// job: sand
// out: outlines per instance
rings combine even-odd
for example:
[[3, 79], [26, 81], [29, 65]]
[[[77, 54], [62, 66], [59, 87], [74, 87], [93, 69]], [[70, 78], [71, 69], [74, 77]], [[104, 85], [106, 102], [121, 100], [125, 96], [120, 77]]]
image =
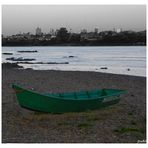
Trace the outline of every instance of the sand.
[[[53, 71], [49, 70], [43, 71], [27, 69], [17, 69], [3, 66], [2, 73], [2, 142], [5, 143], [135, 143], [146, 140], [146, 78], [144, 77], [128, 76], [124, 75], [108, 74], [95, 72], [65, 71]], [[107, 88], [122, 89], [127, 90], [126, 94], [121, 96], [121, 100], [119, 103], [103, 109], [85, 112], [78, 113], [74, 113], [54, 114], [31, 111], [21, 108], [16, 101], [16, 97], [11, 87], [11, 83], [16, 83], [20, 84], [26, 88], [31, 89], [40, 92], [66, 92], [84, 90], [98, 89]]]

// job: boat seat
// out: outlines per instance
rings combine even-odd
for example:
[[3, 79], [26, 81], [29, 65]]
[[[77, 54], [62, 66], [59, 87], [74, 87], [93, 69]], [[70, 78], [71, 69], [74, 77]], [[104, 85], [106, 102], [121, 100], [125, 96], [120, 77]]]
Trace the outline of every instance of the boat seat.
[[101, 96], [103, 96], [107, 95], [107, 93], [105, 89], [102, 89]]
[[95, 90], [91, 91], [81, 91], [77, 93], [75, 92], [60, 93], [52, 93], [54, 94], [49, 93], [45, 93], [43, 94], [49, 96], [53, 97], [57, 97], [63, 99], [83, 99], [81, 100], [88, 98], [89, 99], [93, 98], [91, 99], [103, 96], [107, 94], [108, 93], [104, 90], [99, 90], [101, 91]]

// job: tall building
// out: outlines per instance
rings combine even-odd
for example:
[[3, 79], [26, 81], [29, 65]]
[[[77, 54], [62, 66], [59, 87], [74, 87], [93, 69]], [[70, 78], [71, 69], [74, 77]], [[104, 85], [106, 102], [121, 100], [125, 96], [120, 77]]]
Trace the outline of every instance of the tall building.
[[97, 35], [98, 32], [98, 28], [95, 28], [94, 31]]
[[86, 29], [82, 29], [81, 32], [82, 33], [87, 33], [87, 30]]
[[119, 28], [115, 31], [118, 33], [122, 32], [122, 30], [123, 29]]
[[55, 33], [54, 29], [51, 28], [50, 30], [50, 34], [53, 35], [55, 35]]
[[42, 35], [41, 28], [37, 27], [36, 30], [36, 35]]

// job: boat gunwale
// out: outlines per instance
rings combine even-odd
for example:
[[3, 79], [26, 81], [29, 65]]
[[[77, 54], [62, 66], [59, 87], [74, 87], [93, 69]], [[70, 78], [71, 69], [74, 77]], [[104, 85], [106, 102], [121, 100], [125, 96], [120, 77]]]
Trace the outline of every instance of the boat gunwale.
[[[15, 88], [14, 89], [13, 86], [20, 87], [18, 88], [25, 90], [23, 91], [28, 91], [28, 92], [43, 96], [48, 97], [50, 99], [64, 100], [62, 101], [66, 100], [64, 101], [90, 101], [102, 99], [102, 101], [105, 97], [106, 98], [114, 96], [118, 96], [122, 94], [126, 93], [126, 90], [114, 89], [105, 89], [104, 87], [104, 91], [105, 90], [118, 90], [119, 92], [111, 94], [112, 95], [105, 95], [92, 98], [81, 99], [77, 98], [73, 99], [74, 98], [68, 99], [67, 97], [67, 99], [63, 97], [50, 96], [50, 95], [54, 95], [49, 93], [47, 96], [47, 94], [43, 94], [35, 91], [32, 91], [32, 90], [21, 87], [20, 85], [12, 84], [12, 87], [14, 90]], [[83, 91], [79, 91], [77, 92], [67, 92], [70, 93], [78, 93]], [[91, 93], [91, 91], [95, 91], [98, 89], [96, 89], [94, 90], [90, 90]], [[103, 90], [103, 89], [99, 89], [97, 90], [102, 90]], [[65, 93], [61, 93], [59, 94], [63, 94]], [[84, 91], [82, 92], [87, 92], [85, 91]], [[54, 94], [56, 94], [55, 92]]]

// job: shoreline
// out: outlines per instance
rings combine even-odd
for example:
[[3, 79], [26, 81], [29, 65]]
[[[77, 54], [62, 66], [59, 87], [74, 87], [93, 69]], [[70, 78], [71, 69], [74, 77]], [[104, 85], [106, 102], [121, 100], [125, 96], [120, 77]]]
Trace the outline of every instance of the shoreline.
[[[24, 46], [23, 44], [23, 47], [61, 47], [61, 46], [64, 47], [64, 46], [67, 47], [102, 47], [100, 46], [104, 47], [104, 46], [108, 47], [112, 46], [111, 47], [113, 46], [118, 47], [125, 47], [130, 46], [130, 47], [134, 46], [138, 47], [136, 46], [143, 46], [141, 47], [145, 46], [145, 47], [148, 45], [67, 45], [63, 44], [65, 45], [44, 45], [46, 46], [42, 45], [28, 45]], [[2, 47], [22, 47], [21, 45], [2, 45]]]
[[16, 62], [16, 63], [3, 62], [5, 63], [2, 63], [2, 67], [5, 68], [16, 68], [26, 70], [28, 69], [36, 71], [58, 71], [69, 72], [67, 71], [72, 72], [92, 72], [106, 74], [118, 75], [125, 76], [129, 76], [142, 77], [146, 78], [146, 76], [135, 75], [127, 74], [122, 74], [114, 73], [106, 72], [92, 71], [87, 71], [81, 70], [83, 71], [79, 70], [53, 70], [55, 69], [47, 70], [49, 69], [42, 70], [30, 68], [25, 68], [21, 65], [21, 66], [17, 64], [21, 64], [19, 63]]
[[[7, 67], [2, 67], [2, 143], [136, 143], [140, 140], [146, 139], [146, 77], [142, 77], [123, 75], [94, 72], [66, 71], [44, 70], [19, 69]], [[34, 88], [34, 91], [43, 92], [67, 92], [83, 90], [87, 90], [103, 88], [111, 88], [127, 90], [127, 94], [121, 96], [121, 101], [117, 104], [103, 109], [86, 112], [75, 113], [53, 114], [30, 111], [22, 108], [18, 104], [15, 95], [11, 87], [11, 83], [16, 83], [20, 84], [24, 87], [30, 89]]]

